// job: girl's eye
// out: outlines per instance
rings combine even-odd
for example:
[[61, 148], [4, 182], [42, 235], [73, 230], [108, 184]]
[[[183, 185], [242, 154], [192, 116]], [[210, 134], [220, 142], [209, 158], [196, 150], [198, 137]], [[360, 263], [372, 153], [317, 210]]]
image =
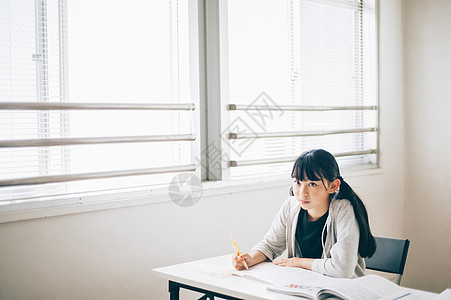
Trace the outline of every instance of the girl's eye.
[[300, 183], [301, 182], [297, 180], [293, 182], [296, 184], [299, 185]]
[[310, 181], [309, 186], [313, 186], [311, 187], [316, 186], [317, 186], [317, 184], [313, 182], [311, 182]]

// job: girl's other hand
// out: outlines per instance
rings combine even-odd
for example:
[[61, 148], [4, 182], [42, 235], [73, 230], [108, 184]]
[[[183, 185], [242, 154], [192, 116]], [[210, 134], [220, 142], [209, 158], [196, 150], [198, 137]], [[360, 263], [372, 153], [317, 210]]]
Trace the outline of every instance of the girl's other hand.
[[306, 258], [298, 258], [294, 257], [292, 258], [278, 259], [273, 262], [273, 264], [280, 266], [297, 267], [303, 268], [306, 269], [311, 270], [312, 263], [314, 259]]

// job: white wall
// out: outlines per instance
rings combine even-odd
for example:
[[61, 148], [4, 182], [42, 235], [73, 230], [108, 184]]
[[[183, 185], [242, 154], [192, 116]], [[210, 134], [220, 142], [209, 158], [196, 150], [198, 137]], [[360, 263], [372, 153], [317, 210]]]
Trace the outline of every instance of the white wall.
[[[202, 258], [231, 253], [230, 235], [234, 236], [243, 250], [251, 248], [262, 236], [269, 226], [280, 205], [287, 195], [288, 187], [266, 189], [256, 184], [254, 191], [235, 193], [212, 197], [203, 197], [194, 207], [180, 208], [169, 202], [40, 219], [0, 224], [0, 299], [167, 299], [167, 282], [152, 276], [150, 270], [157, 267]], [[343, 175], [367, 203], [372, 228], [375, 235], [402, 237], [404, 230], [404, 162], [401, 158], [404, 152], [404, 129], [402, 91], [402, 0], [381, 0], [380, 58], [381, 150], [382, 171], [358, 176]], [[409, 260], [407, 269], [412, 268]]]
[[451, 158], [451, 12], [451, 0], [404, 0], [405, 85], [406, 139], [405, 157], [406, 167], [405, 189], [406, 197], [405, 206], [406, 234], [412, 242], [409, 257], [409, 267], [403, 281], [407, 285], [438, 292], [451, 287], [451, 240], [448, 234], [451, 228], [451, 194], [449, 190], [450, 184]]

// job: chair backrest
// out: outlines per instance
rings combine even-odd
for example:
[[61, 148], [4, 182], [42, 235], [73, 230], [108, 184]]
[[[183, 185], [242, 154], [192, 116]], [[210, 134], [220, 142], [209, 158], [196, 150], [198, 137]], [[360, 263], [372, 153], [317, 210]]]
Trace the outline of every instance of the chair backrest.
[[365, 259], [366, 264], [366, 268], [379, 271], [391, 273], [398, 274], [397, 284], [399, 284], [404, 271], [405, 264], [409, 246], [410, 242], [408, 239], [397, 239], [391, 238], [375, 237], [376, 243], [376, 250], [373, 256]]

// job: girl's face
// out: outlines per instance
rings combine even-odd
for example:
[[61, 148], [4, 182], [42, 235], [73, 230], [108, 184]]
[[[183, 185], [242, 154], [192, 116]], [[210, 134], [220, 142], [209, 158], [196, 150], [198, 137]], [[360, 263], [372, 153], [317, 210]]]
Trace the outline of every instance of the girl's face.
[[338, 187], [336, 181], [340, 182], [337, 180], [331, 183], [324, 178], [324, 186], [321, 180], [317, 181], [313, 181], [309, 180], [301, 181], [293, 177], [293, 191], [296, 198], [299, 202], [302, 208], [307, 211], [312, 210], [323, 210], [328, 208], [329, 202], [329, 195], [337, 190]]

